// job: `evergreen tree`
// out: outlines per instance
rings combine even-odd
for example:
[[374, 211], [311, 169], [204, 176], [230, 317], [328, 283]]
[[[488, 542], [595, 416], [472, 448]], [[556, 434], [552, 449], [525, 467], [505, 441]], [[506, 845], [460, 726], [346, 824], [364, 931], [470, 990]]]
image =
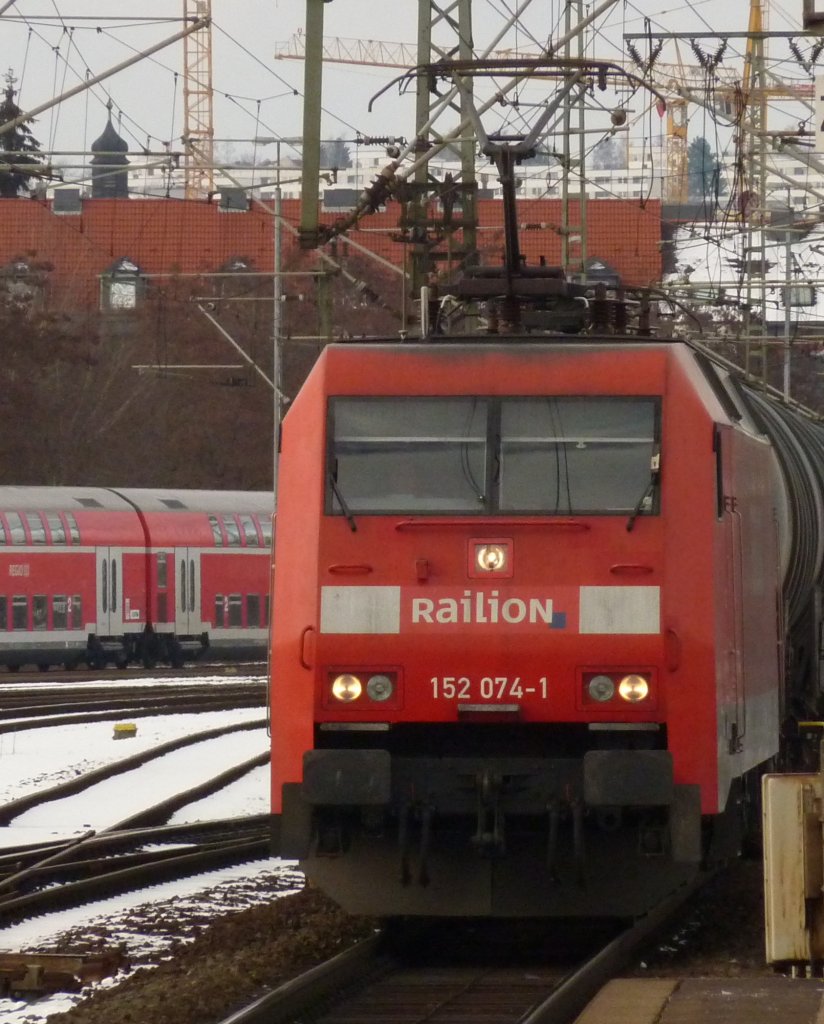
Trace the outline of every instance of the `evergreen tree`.
[[625, 148], [619, 145], [614, 138], [608, 137], [597, 144], [593, 149], [591, 155], [591, 165], [593, 169], [619, 169], [627, 166]]
[[343, 138], [321, 142], [320, 153], [320, 163], [322, 168], [328, 168], [341, 169], [351, 167], [352, 163], [350, 151]]
[[687, 150], [688, 162], [688, 189], [689, 199], [700, 200], [704, 199], [713, 200], [727, 191], [727, 185], [721, 174], [721, 164], [704, 137], [698, 137], [691, 142]]
[[[21, 165], [27, 166], [31, 165], [33, 169], [39, 166], [40, 162], [37, 156], [32, 154], [39, 154], [40, 144], [33, 136], [29, 127], [24, 122], [0, 135], [0, 149], [7, 151], [13, 155], [0, 157], [0, 166], [7, 164], [15, 164], [17, 169], [13, 170], [0, 170], [0, 197], [7, 198], [17, 197], [27, 189], [29, 181], [39, 175], [21, 170]], [[13, 85], [16, 80], [10, 68], [5, 77], [6, 83], [4, 99], [0, 106], [0, 126], [14, 120], [22, 113], [14, 101], [15, 92]]]

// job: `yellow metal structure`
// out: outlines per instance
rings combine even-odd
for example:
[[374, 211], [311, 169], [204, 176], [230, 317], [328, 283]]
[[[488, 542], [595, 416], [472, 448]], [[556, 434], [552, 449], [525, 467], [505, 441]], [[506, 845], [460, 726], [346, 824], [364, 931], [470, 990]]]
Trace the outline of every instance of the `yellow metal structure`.
[[186, 25], [197, 19], [204, 19], [204, 26], [184, 38], [184, 109], [185, 113], [184, 142], [184, 170], [185, 198], [190, 199], [202, 198], [214, 191], [214, 141], [212, 75], [211, 0], [183, 0]]
[[667, 188], [665, 198], [668, 203], [683, 204], [688, 201], [688, 157], [687, 153], [688, 121], [688, 101], [682, 98], [668, 98], [667, 103]]

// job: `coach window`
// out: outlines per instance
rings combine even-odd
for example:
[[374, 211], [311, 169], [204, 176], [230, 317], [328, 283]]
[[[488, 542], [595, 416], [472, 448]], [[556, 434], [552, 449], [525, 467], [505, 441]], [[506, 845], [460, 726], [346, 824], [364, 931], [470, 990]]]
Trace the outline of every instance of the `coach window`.
[[239, 517], [245, 540], [246, 546], [259, 546], [259, 540], [256, 526], [251, 515], [245, 514], [241, 514]]
[[47, 629], [48, 621], [48, 599], [46, 595], [35, 595], [33, 598], [33, 628], [36, 630], [43, 630]]
[[8, 601], [6, 595], [0, 595], [0, 630], [4, 631], [8, 631]]
[[168, 584], [167, 581], [167, 552], [158, 552], [156, 557], [157, 571], [157, 584], [158, 588], [166, 588]]
[[224, 596], [218, 593], [215, 597], [215, 628], [221, 628], [225, 626], [225, 611]]
[[29, 625], [28, 620], [28, 598], [24, 595], [14, 595], [12, 599], [12, 630], [27, 630]]
[[222, 520], [223, 526], [226, 532], [229, 546], [241, 546], [241, 536], [240, 529], [234, 515], [223, 515]]
[[499, 508], [503, 511], [560, 514], [608, 514], [653, 513], [658, 464], [658, 402], [651, 398], [550, 398], [506, 399], [501, 402], [499, 474]]
[[108, 560], [104, 559], [101, 564], [101, 586], [102, 610], [104, 613], [108, 613]]
[[68, 626], [68, 600], [66, 596], [60, 595], [55, 595], [52, 599], [52, 628], [56, 630], [61, 629], [66, 629]]
[[73, 513], [66, 513], [66, 516], [65, 516], [69, 531], [69, 534], [72, 544], [78, 544], [80, 541], [80, 534], [76, 519]]
[[186, 578], [186, 563], [185, 559], [181, 559], [179, 566], [179, 606], [181, 611], [186, 611], [186, 599], [187, 595]]
[[194, 612], [196, 607], [195, 600], [196, 595], [195, 590], [195, 561], [190, 559], [189, 564], [189, 611]]
[[270, 596], [267, 594], [265, 598], [265, 625], [268, 627], [270, 623]]
[[67, 541], [65, 527], [59, 514], [55, 513], [47, 513], [46, 517], [51, 537], [52, 544], [64, 545]]
[[251, 628], [258, 628], [261, 626], [260, 615], [260, 596], [256, 594], [247, 594], [247, 626]]
[[30, 512], [26, 514], [26, 519], [28, 523], [31, 537], [31, 543], [35, 545], [42, 545], [46, 544], [46, 530], [40, 514], [36, 512]]
[[71, 629], [83, 629], [82, 600], [80, 595], [74, 595], [71, 599]]
[[21, 518], [19, 514], [15, 512], [8, 512], [6, 516], [11, 538], [11, 543], [15, 545], [25, 545], [27, 542], [25, 529]]
[[241, 594], [230, 594], [228, 598], [228, 626], [233, 627], [242, 627], [242, 607], [243, 603]]
[[4, 523], [0, 519], [0, 545], [4, 545], [8, 543], [6, 529]]
[[272, 542], [272, 521], [270, 517], [262, 516], [257, 518], [260, 527], [264, 545], [271, 548]]
[[429, 398], [357, 398], [333, 398], [330, 403], [330, 448], [327, 478], [327, 511], [334, 513], [450, 512], [475, 513], [487, 510], [487, 437], [489, 417], [489, 401], [473, 397]]
[[222, 546], [224, 542], [222, 532], [217, 517], [209, 513], [208, 518], [213, 534], [216, 547], [217, 546]]

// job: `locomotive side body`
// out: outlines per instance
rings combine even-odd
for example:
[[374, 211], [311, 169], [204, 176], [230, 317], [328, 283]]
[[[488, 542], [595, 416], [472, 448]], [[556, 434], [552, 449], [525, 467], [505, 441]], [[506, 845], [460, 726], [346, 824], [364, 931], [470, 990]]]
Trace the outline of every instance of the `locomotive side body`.
[[393, 915], [633, 915], [688, 879], [736, 828], [741, 780], [777, 751], [780, 685], [777, 603], [780, 587], [772, 482], [777, 478], [773, 450], [686, 345], [589, 339], [584, 341], [332, 346], [326, 349], [283, 423], [272, 647], [273, 811], [281, 814], [283, 854], [300, 858], [310, 879], [353, 911]]
[[131, 661], [180, 663], [188, 657], [261, 658], [266, 651], [272, 496], [253, 492], [218, 492], [0, 487], [0, 577], [6, 581], [0, 592], [0, 663], [14, 669], [31, 663], [44, 668], [55, 664], [124, 665]]

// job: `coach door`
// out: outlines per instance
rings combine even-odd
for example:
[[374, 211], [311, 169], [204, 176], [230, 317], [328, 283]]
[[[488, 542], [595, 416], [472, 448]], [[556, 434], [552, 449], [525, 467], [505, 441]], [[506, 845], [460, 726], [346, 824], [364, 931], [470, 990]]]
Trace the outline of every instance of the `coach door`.
[[200, 591], [201, 587], [200, 570], [200, 553], [196, 549], [178, 548], [176, 552], [177, 569], [176, 574], [176, 610], [175, 631], [177, 635], [190, 635], [202, 632], [202, 618], [200, 612]]
[[735, 441], [734, 431], [717, 425], [715, 435], [717, 467], [717, 515], [723, 529], [724, 585], [718, 597], [720, 635], [724, 638], [725, 688], [718, 698], [724, 717], [724, 733], [728, 752], [733, 755], [740, 750], [746, 727], [746, 697], [743, 658], [744, 634], [742, 593], [743, 559], [741, 518], [736, 497], [732, 455]]
[[122, 633], [123, 621], [123, 589], [122, 566], [122, 550], [118, 548], [98, 547], [97, 553], [97, 633], [102, 636], [110, 636]]

